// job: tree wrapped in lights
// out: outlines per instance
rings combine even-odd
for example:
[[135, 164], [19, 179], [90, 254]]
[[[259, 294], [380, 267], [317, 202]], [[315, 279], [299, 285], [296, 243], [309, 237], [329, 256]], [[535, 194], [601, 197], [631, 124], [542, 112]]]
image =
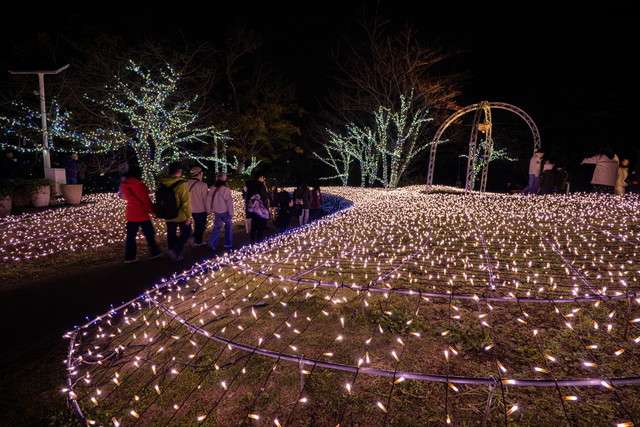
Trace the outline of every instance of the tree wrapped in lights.
[[[30, 106], [15, 100], [12, 105], [17, 113], [14, 117], [0, 115], [0, 126], [6, 136], [13, 136], [17, 138], [17, 143], [13, 144], [2, 142], [1, 147], [22, 152], [41, 152], [43, 149], [41, 111], [34, 106]], [[69, 142], [78, 139], [81, 135], [70, 132], [68, 123], [72, 116], [71, 112], [60, 107], [54, 98], [50, 103], [47, 116], [48, 129], [47, 130], [49, 150], [56, 151], [71, 151], [76, 147]], [[61, 144], [56, 144], [59, 139]]]
[[228, 138], [225, 133], [214, 126], [196, 127], [198, 116], [191, 111], [191, 104], [197, 100], [197, 96], [190, 101], [177, 100], [175, 95], [181, 76], [168, 64], [154, 76], [151, 72], [143, 69], [132, 61], [125, 68], [136, 77], [131, 83], [118, 79], [113, 87], [108, 87], [108, 95], [103, 100], [93, 100], [105, 109], [102, 114], [108, 117], [117, 117], [119, 126], [109, 130], [99, 130], [92, 132], [89, 147], [104, 150], [113, 150], [125, 145], [131, 147], [134, 151], [143, 171], [144, 181], [152, 182], [154, 175], [170, 162], [180, 160], [192, 160], [201, 163], [205, 161], [220, 161], [212, 156], [205, 156], [196, 151], [197, 145]]
[[[353, 142], [348, 136], [344, 136], [327, 129], [329, 136], [329, 143], [324, 146], [325, 154], [321, 155], [316, 152], [313, 153], [315, 157], [335, 170], [336, 174], [322, 179], [330, 179], [339, 178], [344, 187], [348, 184], [349, 175], [354, 156], [351, 155]], [[360, 182], [364, 183], [364, 179]]]
[[454, 71], [449, 60], [459, 53], [431, 43], [424, 45], [415, 30], [408, 25], [399, 33], [391, 28], [389, 19], [383, 16], [377, 8], [362, 8], [350, 32], [341, 34], [331, 54], [335, 62], [336, 71], [332, 74], [335, 85], [323, 99], [320, 117], [310, 136], [323, 145], [326, 140], [326, 127], [336, 129], [348, 123], [366, 124], [371, 127], [371, 122], [362, 122], [363, 117], [383, 106], [391, 106], [397, 103], [399, 96], [411, 93], [413, 103], [429, 109], [431, 116], [437, 124], [447, 111], [459, 108], [456, 101], [463, 83], [468, 76]]
[[[352, 145], [350, 147], [352, 155], [360, 164], [360, 182], [361, 187], [372, 185], [378, 180], [378, 171], [380, 164], [383, 164], [382, 171], [383, 176], [381, 180], [385, 181], [384, 174], [386, 171], [384, 167], [385, 158], [380, 152], [377, 139], [379, 134], [373, 129], [366, 127], [359, 127], [352, 124], [348, 127], [348, 131], [351, 136]], [[378, 130], [382, 129], [379, 126]]]
[[[47, 111], [47, 131], [48, 151], [55, 153], [69, 153], [84, 154], [83, 165], [86, 172], [103, 176], [110, 173], [119, 171], [127, 156], [126, 150], [115, 149], [111, 151], [104, 151], [93, 148], [96, 136], [104, 139], [105, 133], [96, 134], [93, 130], [84, 133], [72, 130], [71, 120], [74, 124], [82, 122], [70, 110], [62, 107], [55, 98], [50, 101], [50, 105]], [[11, 104], [17, 113], [14, 117], [0, 116], [0, 125], [9, 142], [0, 144], [1, 148], [24, 153], [42, 153], [44, 149], [41, 126], [41, 110], [21, 102], [15, 101]]]
[[[51, 142], [55, 139], [65, 142], [54, 146], [53, 150], [82, 152], [96, 154], [112, 152], [128, 147], [132, 149], [143, 171], [143, 178], [148, 183], [152, 183], [156, 174], [171, 161], [188, 160], [199, 162], [212, 161], [223, 164], [226, 160], [215, 153], [208, 157], [197, 151], [199, 145], [230, 139], [225, 133], [214, 126], [197, 127], [198, 116], [192, 112], [191, 106], [197, 100], [197, 96], [189, 101], [178, 100], [177, 93], [180, 75], [168, 64], [155, 75], [131, 61], [124, 69], [133, 74], [134, 78], [128, 82], [118, 78], [114, 86], [106, 86], [107, 94], [103, 99], [91, 101], [104, 108], [99, 115], [113, 123], [111, 127], [78, 130], [72, 112], [64, 109], [54, 100], [48, 119], [50, 125], [47, 131]], [[22, 151], [42, 151], [42, 142], [34, 137], [40, 130], [40, 113], [23, 104], [16, 104], [21, 114], [16, 118], [0, 117], [6, 134], [14, 134], [28, 141], [29, 148], [4, 144], [4, 146]]]
[[225, 163], [232, 170], [240, 171], [241, 175], [251, 175], [253, 171], [261, 162], [261, 160], [258, 160], [255, 156], [251, 157], [250, 162], [247, 166], [243, 163], [241, 164], [240, 160], [236, 156], [232, 156], [232, 160]]
[[419, 143], [418, 139], [425, 123], [432, 119], [426, 117], [427, 109], [423, 108], [413, 109], [414, 95], [412, 90], [409, 96], [400, 95], [400, 106], [398, 110], [394, 111], [380, 107], [376, 114], [377, 136], [376, 141], [379, 145], [378, 151], [382, 159], [382, 175], [380, 180], [385, 187], [396, 187], [410, 164], [418, 154], [428, 146], [430, 142]]
[[[386, 188], [395, 188], [415, 157], [429, 145], [429, 141], [421, 143], [419, 137], [425, 123], [432, 119], [426, 117], [427, 109], [423, 108], [414, 108], [414, 96], [413, 91], [408, 96], [400, 95], [400, 103], [397, 109], [381, 106], [374, 112], [373, 117], [375, 124], [372, 128], [367, 126], [359, 126], [352, 123], [346, 127], [344, 134], [340, 134], [327, 130], [330, 137], [328, 142], [325, 146], [325, 157], [316, 153], [316, 157], [336, 170], [336, 177], [348, 177], [349, 169], [345, 163], [346, 160], [354, 159], [359, 163], [361, 176], [361, 186], [365, 186], [379, 182]], [[343, 156], [336, 159], [335, 154]]]

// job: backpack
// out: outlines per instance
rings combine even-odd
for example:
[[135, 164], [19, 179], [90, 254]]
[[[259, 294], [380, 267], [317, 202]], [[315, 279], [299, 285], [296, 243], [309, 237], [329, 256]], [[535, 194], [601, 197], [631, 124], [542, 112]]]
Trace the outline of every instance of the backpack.
[[177, 217], [179, 213], [179, 208], [173, 188], [184, 181], [178, 180], [170, 186], [165, 186], [162, 183], [155, 193], [155, 201], [153, 206], [157, 217], [164, 219], [172, 219]]
[[247, 212], [256, 214], [262, 218], [268, 220], [270, 215], [268, 209], [264, 205], [261, 199], [260, 194], [256, 193], [248, 200], [247, 207]]

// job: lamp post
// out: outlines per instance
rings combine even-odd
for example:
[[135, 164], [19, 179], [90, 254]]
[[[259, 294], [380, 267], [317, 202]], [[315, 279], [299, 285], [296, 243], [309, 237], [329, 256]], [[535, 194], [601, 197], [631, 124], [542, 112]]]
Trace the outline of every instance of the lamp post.
[[38, 93], [40, 101], [41, 116], [43, 144], [43, 161], [45, 173], [45, 178], [48, 174], [48, 172], [51, 168], [51, 163], [48, 139], [47, 130], [46, 109], [45, 98], [44, 75], [47, 74], [57, 74], [68, 68], [70, 64], [68, 64], [56, 70], [46, 70], [24, 71], [8, 71], [12, 74], [37, 74], [39, 79], [39, 89]]

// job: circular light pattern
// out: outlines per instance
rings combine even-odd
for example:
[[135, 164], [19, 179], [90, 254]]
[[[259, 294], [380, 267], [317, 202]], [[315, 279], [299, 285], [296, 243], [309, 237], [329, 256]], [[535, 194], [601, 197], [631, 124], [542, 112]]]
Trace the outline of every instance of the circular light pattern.
[[338, 425], [371, 424], [426, 425], [430, 423], [542, 424], [564, 420], [568, 425], [599, 424], [632, 425], [640, 412], [638, 385], [640, 329], [640, 270], [636, 263], [640, 250], [640, 201], [636, 195], [619, 196], [587, 194], [536, 196], [469, 193], [438, 187], [426, 195], [419, 186], [396, 189], [325, 188], [326, 192], [354, 202], [350, 207], [317, 221], [172, 275], [141, 296], [69, 332], [68, 377], [65, 392], [76, 411], [88, 424], [113, 425], [138, 423], [160, 425], [185, 424]]

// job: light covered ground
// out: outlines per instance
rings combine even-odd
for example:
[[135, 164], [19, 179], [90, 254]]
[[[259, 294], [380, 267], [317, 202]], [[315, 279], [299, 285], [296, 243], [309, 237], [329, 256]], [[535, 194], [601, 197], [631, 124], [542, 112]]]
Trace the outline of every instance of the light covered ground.
[[[45, 210], [41, 212], [9, 216], [0, 218], [0, 258], [2, 262], [39, 258], [65, 251], [80, 251], [90, 248], [96, 248], [116, 242], [123, 242], [125, 238], [125, 201], [117, 197], [117, 193], [101, 193], [83, 196], [82, 205]], [[244, 218], [243, 200], [240, 192], [232, 191], [236, 213], [235, 218], [240, 220]], [[157, 233], [165, 233], [165, 220], [154, 219], [153, 223]], [[208, 227], [213, 226], [213, 218], [210, 217]], [[143, 238], [140, 233], [139, 238]]]
[[591, 195], [520, 196], [496, 194], [460, 194], [441, 192], [422, 194], [423, 187], [385, 189], [324, 188], [325, 192], [353, 201], [353, 206], [315, 223], [196, 266], [164, 281], [141, 297], [70, 332], [69, 377], [65, 391], [81, 416], [100, 425], [196, 425], [359, 425], [496, 424], [546, 425], [550, 423], [611, 425], [638, 422], [640, 407], [638, 380], [640, 331], [640, 216], [640, 200], [635, 196]]

